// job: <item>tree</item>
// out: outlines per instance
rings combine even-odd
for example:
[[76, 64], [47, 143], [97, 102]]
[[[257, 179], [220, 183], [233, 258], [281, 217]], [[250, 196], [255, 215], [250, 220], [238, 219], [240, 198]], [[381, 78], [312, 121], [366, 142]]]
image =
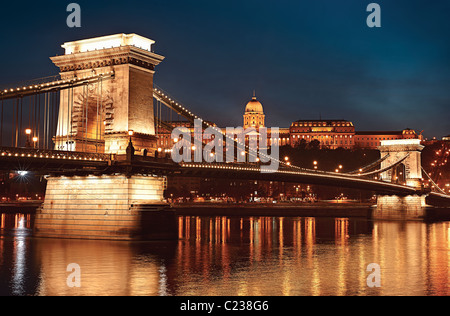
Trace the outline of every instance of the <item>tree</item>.
[[320, 141], [315, 139], [316, 140], [312, 140], [309, 144], [309, 149], [314, 150], [319, 150], [320, 148]]

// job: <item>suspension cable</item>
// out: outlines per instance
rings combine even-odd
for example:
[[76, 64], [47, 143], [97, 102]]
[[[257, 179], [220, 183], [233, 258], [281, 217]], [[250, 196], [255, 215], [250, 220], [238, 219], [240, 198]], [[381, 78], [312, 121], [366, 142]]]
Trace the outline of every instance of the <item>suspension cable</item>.
[[347, 173], [350, 174], [357, 174], [363, 172], [367, 170], [369, 170], [375, 166], [379, 164], [385, 160], [391, 155], [389, 153], [380, 159], [372, 163], [357, 170], [355, 170]]
[[448, 195], [447, 193], [438, 186], [428, 174], [423, 167], [421, 167], [423, 172], [428, 178], [432, 184], [439, 192], [444, 194], [447, 195]]

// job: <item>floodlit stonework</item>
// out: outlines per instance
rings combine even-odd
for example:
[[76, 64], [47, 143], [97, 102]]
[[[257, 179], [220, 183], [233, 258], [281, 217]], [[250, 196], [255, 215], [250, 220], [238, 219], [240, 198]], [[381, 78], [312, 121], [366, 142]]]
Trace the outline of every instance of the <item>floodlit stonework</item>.
[[377, 219], [409, 220], [413, 219], [417, 219], [419, 220], [424, 218], [426, 214], [426, 208], [425, 195], [400, 196], [380, 195], [377, 198], [377, 205], [376, 209], [373, 213], [373, 217]]
[[140, 239], [164, 239], [175, 237], [176, 233], [174, 214], [163, 210], [167, 207], [162, 198], [165, 187], [165, 179], [151, 176], [133, 176], [129, 178], [118, 175], [105, 175], [103, 176], [54, 177], [49, 177], [47, 187], [45, 202], [36, 215], [35, 232], [36, 237], [133, 240]]
[[165, 58], [150, 51], [153, 41], [134, 34], [119, 34], [111, 36], [66, 43], [62, 47], [66, 50], [66, 55], [51, 57], [52, 62], [59, 68], [62, 79], [80, 78], [109, 73], [114, 73], [114, 77], [110, 79], [100, 79], [95, 83], [85, 87], [81, 86], [61, 92], [59, 120], [55, 142], [56, 149], [61, 150], [92, 152], [100, 152], [116, 154], [124, 154], [128, 143], [128, 131], [134, 131], [133, 140], [136, 144], [136, 152], [155, 152], [156, 147], [155, 125], [153, 111], [153, 76], [155, 72], [155, 67]]
[[[150, 51], [154, 41], [134, 34], [119, 34], [109, 36], [66, 43], [62, 46], [65, 50], [65, 55], [50, 58], [59, 67], [62, 81], [96, 76], [94, 81], [87, 81], [87, 85], [75, 86], [60, 92], [60, 108], [55, 146], [57, 150], [127, 155], [126, 159], [131, 161], [134, 155], [143, 155], [157, 152], [153, 106], [153, 78], [155, 67], [165, 58]], [[166, 209], [168, 205], [162, 200], [165, 187], [165, 177], [114, 174], [98, 176], [48, 177], [45, 202], [36, 215], [35, 237], [137, 240], [172, 239], [177, 237], [175, 213]]]
[[405, 182], [406, 185], [410, 186], [414, 186], [420, 189], [421, 187], [422, 172], [421, 161], [421, 151], [423, 150], [424, 146], [420, 144], [420, 139], [405, 139], [403, 140], [396, 140], [382, 141], [379, 149], [382, 157], [389, 155], [387, 159], [382, 162], [381, 169], [382, 169], [393, 164], [407, 156], [407, 157], [397, 168], [393, 168], [381, 174], [381, 178], [385, 181], [390, 182]]
[[[389, 155], [381, 164], [381, 169], [392, 165], [405, 158], [398, 166], [390, 169], [381, 174], [381, 179], [387, 182], [403, 184], [414, 187], [418, 190], [422, 189], [421, 181], [422, 177], [421, 156], [421, 152], [424, 147], [420, 143], [419, 139], [401, 139], [397, 140], [390, 140], [382, 141], [379, 149], [382, 157]], [[377, 195], [377, 205], [376, 209], [373, 213], [373, 218], [384, 219], [422, 219], [426, 214], [426, 195], [395, 196], [387, 195]]]

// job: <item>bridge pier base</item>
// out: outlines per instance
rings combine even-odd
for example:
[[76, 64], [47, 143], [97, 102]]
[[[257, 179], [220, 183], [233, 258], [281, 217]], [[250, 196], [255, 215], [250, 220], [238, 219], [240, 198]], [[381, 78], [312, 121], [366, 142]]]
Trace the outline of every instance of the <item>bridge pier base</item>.
[[38, 237], [59, 238], [94, 239], [121, 240], [150, 240], [177, 239], [177, 224], [175, 212], [168, 209], [168, 205], [163, 200], [164, 183], [165, 179], [159, 177], [135, 175], [130, 177], [123, 175], [104, 175], [100, 176], [48, 177], [45, 201], [42, 207], [38, 210], [35, 221], [34, 236]]
[[376, 219], [397, 220], [420, 220], [425, 218], [426, 214], [426, 201], [425, 203], [426, 195], [395, 196], [387, 195], [381, 195], [377, 197], [377, 205], [373, 212], [372, 218]]

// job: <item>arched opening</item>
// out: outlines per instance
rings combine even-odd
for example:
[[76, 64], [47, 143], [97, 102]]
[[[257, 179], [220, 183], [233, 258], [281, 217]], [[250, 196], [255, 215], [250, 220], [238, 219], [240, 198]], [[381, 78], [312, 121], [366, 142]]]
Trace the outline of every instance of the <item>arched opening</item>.
[[406, 182], [406, 166], [402, 163], [400, 163], [400, 164], [393, 168], [392, 173], [391, 182], [399, 184], [405, 184]]

